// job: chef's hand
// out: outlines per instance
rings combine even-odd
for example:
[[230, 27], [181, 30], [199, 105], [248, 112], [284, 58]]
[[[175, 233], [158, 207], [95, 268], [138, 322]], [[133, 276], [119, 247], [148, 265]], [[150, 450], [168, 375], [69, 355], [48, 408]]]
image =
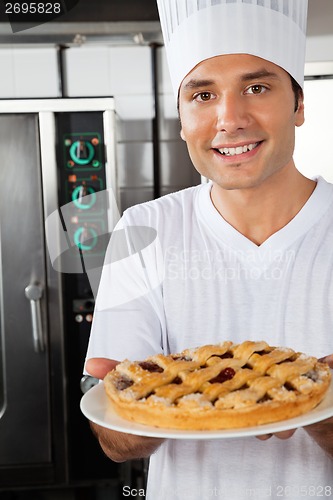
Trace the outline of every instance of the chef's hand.
[[[280, 439], [288, 439], [293, 436], [297, 429], [293, 429], [291, 430], [285, 431], [272, 434], [267, 434], [259, 436], [257, 436], [257, 438], [264, 441], [269, 439], [274, 436]], [[333, 354], [331, 354], [319, 359], [320, 362], [323, 362], [328, 364], [331, 369], [333, 369]], [[323, 423], [328, 424], [329, 422], [333, 422], [333, 419], [329, 419], [328, 421], [322, 422], [320, 426], [318, 425], [313, 425], [308, 427], [307, 430], [310, 434], [311, 433], [311, 429], [315, 430], [317, 427], [321, 429], [321, 427]]]
[[[161, 444], [164, 440], [158, 438], [144, 437], [117, 432], [100, 426], [90, 421], [91, 429], [98, 440], [101, 447], [105, 454], [111, 459], [116, 462], [123, 462], [127, 460], [149, 457]], [[96, 378], [103, 379], [109, 371], [113, 370], [120, 361], [104, 358], [91, 358], [87, 360], [85, 368], [90, 375]]]
[[319, 359], [320, 362], [323, 362], [328, 364], [331, 369], [333, 369], [333, 354], [329, 354], [331, 355], [328, 355], [324, 357]]
[[119, 362], [115, 360], [106, 358], [91, 358], [87, 360], [85, 368], [88, 373], [95, 378], [102, 380], [106, 376], [108, 372], [114, 369]]
[[[326, 453], [333, 459], [333, 419], [332, 417], [323, 421], [304, 427], [307, 432]], [[332, 370], [333, 368], [333, 353], [320, 359], [319, 361], [327, 363]]]

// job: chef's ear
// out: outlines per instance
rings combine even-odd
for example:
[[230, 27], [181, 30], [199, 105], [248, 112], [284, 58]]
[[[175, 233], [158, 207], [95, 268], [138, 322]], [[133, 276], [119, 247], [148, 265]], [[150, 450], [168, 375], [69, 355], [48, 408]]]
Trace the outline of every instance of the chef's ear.
[[294, 94], [295, 100], [295, 105], [294, 109], [295, 115], [295, 125], [297, 126], [301, 126], [304, 122], [304, 95], [302, 87], [299, 84], [292, 76], [290, 76], [291, 80], [292, 89]]
[[178, 91], [177, 102], [177, 109], [178, 115], [180, 126], [180, 136], [182, 140], [186, 141], [182, 127], [182, 124], [180, 114], [180, 104], [179, 97], [179, 93]]
[[303, 97], [300, 97], [298, 100], [298, 104], [297, 109], [295, 113], [295, 124], [297, 127], [302, 126], [305, 120], [304, 108], [304, 104]]

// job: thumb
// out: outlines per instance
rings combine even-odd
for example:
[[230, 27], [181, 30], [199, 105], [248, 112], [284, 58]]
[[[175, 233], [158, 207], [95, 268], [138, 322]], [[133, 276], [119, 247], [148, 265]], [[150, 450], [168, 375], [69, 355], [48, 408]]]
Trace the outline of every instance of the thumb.
[[333, 369], [333, 354], [331, 354], [319, 359], [320, 362], [323, 362], [328, 364], [331, 369]]
[[109, 371], [113, 370], [118, 363], [118, 361], [106, 358], [91, 358], [86, 361], [85, 365], [85, 369], [91, 376], [99, 379], [103, 379]]

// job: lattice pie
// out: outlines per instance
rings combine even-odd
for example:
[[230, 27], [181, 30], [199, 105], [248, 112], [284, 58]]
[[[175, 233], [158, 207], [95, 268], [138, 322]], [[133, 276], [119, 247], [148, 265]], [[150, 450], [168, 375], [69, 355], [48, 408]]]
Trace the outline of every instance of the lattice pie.
[[116, 366], [116, 369], [108, 373], [104, 380], [106, 391], [117, 413], [124, 418], [153, 426], [179, 429], [198, 430], [238, 428], [273, 422], [297, 416], [311, 410], [323, 399], [330, 383], [331, 375], [328, 366], [314, 358], [287, 348], [270, 347], [266, 342], [247, 341], [237, 345], [227, 341], [217, 345], [210, 345], [185, 350], [179, 354], [165, 356], [160, 354], [148, 358], [141, 362], [131, 362], [126, 360]]

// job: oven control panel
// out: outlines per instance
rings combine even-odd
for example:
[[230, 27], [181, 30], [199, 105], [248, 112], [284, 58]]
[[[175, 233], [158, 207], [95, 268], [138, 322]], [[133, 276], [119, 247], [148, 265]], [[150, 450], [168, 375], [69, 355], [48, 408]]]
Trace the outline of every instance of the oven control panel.
[[[65, 239], [69, 248], [61, 255], [64, 272], [62, 276], [63, 282], [63, 297], [65, 345], [68, 373], [68, 404], [69, 412], [68, 421], [70, 441], [69, 452], [74, 458], [78, 448], [89, 450], [95, 465], [93, 474], [91, 464], [78, 464], [74, 459], [70, 460], [71, 478], [76, 479], [89, 478], [91, 474], [102, 477], [110, 473], [109, 460], [104, 461], [97, 444], [86, 428], [87, 424], [79, 409], [79, 403], [82, 396], [82, 375], [93, 315], [95, 297], [109, 237], [108, 230], [108, 200], [106, 189], [106, 153], [103, 120], [103, 112], [83, 112], [68, 112], [56, 114], [56, 128], [58, 179], [58, 192], [59, 212]], [[93, 288], [90, 271], [94, 275], [95, 283]]]
[[[79, 323], [81, 328], [87, 323], [91, 324], [93, 302], [96, 290], [90, 286], [89, 277], [89, 270], [101, 270], [108, 240], [108, 227], [107, 216], [108, 202], [106, 194], [106, 159], [104, 139], [103, 112], [67, 112], [57, 114], [56, 118], [57, 130], [57, 157], [59, 181], [59, 209], [66, 238], [70, 243], [70, 250], [62, 256], [66, 260], [65, 289], [70, 295], [71, 310], [75, 321]], [[77, 303], [81, 303], [79, 312]]]

